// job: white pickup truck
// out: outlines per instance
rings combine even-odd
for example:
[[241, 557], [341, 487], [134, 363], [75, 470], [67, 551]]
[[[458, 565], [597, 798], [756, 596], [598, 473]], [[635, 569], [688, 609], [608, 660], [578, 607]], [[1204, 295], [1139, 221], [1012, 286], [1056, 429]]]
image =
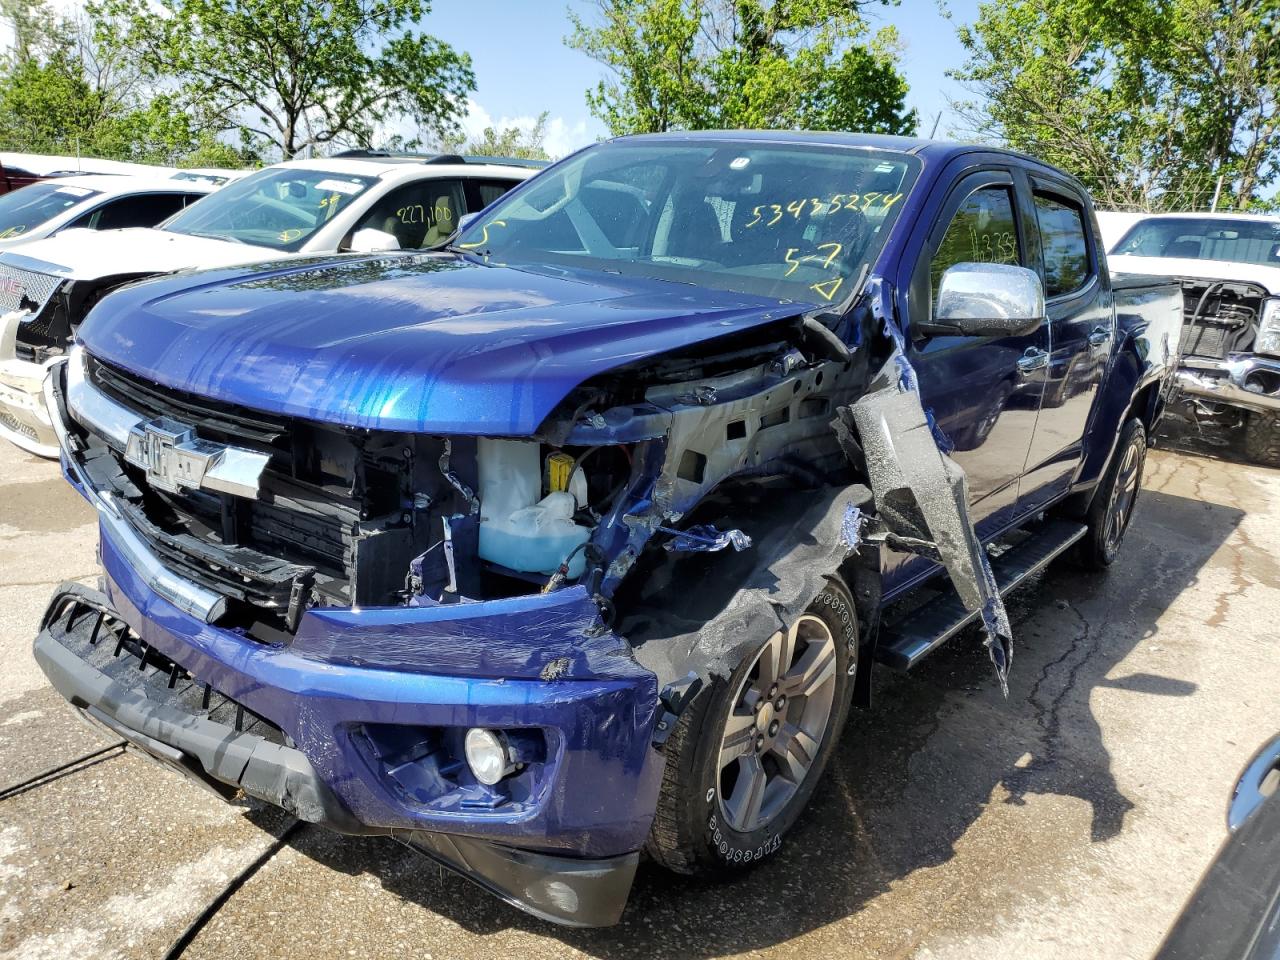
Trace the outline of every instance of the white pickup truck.
[[[81, 231], [31, 242], [14, 251], [0, 251], [0, 434], [29, 452], [50, 457], [58, 455], [55, 434], [41, 394], [47, 367], [65, 354], [75, 330], [91, 308], [114, 289], [131, 281], [182, 270], [223, 267], [321, 254], [419, 249], [437, 244], [453, 232], [461, 216], [478, 211], [535, 172], [539, 164], [485, 157], [401, 155], [370, 151], [351, 151], [336, 158], [288, 161], [257, 171], [233, 182], [152, 229]], [[190, 182], [182, 186], [206, 192], [212, 187]]]
[[1245, 425], [1245, 456], [1258, 463], [1280, 467], [1280, 216], [1210, 213], [1143, 214], [1110, 248], [1108, 259], [1112, 272], [1175, 277], [1181, 281], [1185, 301], [1179, 385], [1197, 421], [1216, 421], [1226, 426]]

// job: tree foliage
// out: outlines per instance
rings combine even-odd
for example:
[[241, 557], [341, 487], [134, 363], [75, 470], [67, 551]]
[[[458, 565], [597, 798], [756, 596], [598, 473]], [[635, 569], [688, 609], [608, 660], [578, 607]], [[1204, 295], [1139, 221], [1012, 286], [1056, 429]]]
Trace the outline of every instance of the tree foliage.
[[148, 88], [130, 61], [94, 43], [92, 28], [82, 19], [58, 16], [47, 4], [30, 0], [5, 0], [0, 5], [0, 17], [13, 29], [15, 44], [0, 76], [0, 149], [23, 152], [88, 155], [139, 162], [237, 166], [252, 158], [215, 138], [213, 120], [176, 102], [173, 97]]
[[982, 98], [959, 106], [972, 134], [997, 139], [1076, 173], [1105, 205], [1141, 209], [1189, 209], [1208, 207], [1222, 177], [1221, 206], [1244, 208], [1258, 204], [1280, 171], [1280, 0], [995, 0], [981, 4], [978, 21], [959, 32], [970, 59], [954, 74]]
[[475, 87], [469, 56], [416, 29], [431, 8], [428, 0], [103, 0], [89, 7], [100, 20], [99, 39], [115, 49], [132, 51], [150, 77], [173, 84], [182, 100], [213, 111], [287, 159], [306, 149], [338, 142], [369, 146], [385, 125], [407, 117], [427, 133], [439, 137], [455, 131], [466, 93]]
[[467, 155], [495, 156], [525, 159], [544, 160], [550, 159], [544, 145], [550, 112], [545, 111], [536, 118], [532, 127], [511, 126], [503, 128], [485, 127], [479, 137], [469, 140], [460, 137], [446, 138], [441, 142], [443, 152]]
[[605, 65], [612, 73], [586, 95], [591, 109], [615, 134], [710, 128], [803, 128], [908, 133], [915, 129], [917, 115], [905, 108], [906, 82], [896, 68], [898, 41], [891, 27], [872, 34], [857, 0], [597, 0], [595, 14], [589, 18], [571, 14], [574, 30], [566, 42]]

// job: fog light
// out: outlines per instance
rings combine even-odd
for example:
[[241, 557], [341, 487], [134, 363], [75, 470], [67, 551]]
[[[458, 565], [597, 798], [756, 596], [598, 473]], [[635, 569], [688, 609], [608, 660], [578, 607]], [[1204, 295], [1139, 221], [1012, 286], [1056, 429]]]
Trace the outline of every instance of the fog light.
[[505, 738], [500, 732], [482, 728], [470, 728], [465, 737], [465, 755], [472, 773], [480, 783], [491, 786], [496, 784], [509, 774], [515, 770]]

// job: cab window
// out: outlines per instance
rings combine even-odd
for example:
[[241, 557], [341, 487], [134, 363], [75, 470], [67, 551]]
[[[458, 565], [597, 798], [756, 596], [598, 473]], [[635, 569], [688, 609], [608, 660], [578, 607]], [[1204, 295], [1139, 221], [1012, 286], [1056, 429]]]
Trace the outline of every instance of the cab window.
[[98, 230], [103, 230], [136, 227], [152, 227], [181, 210], [202, 195], [181, 193], [154, 193], [122, 197], [105, 203], [75, 220], [70, 226]]
[[478, 212], [498, 199], [521, 181], [509, 180], [483, 180], [474, 182], [475, 193], [473, 198], [469, 198], [468, 212]]
[[453, 179], [430, 179], [407, 184], [393, 190], [377, 202], [353, 229], [376, 229], [395, 236], [401, 249], [421, 249], [439, 244], [455, 231], [458, 217], [466, 211], [462, 181]]
[[956, 212], [937, 248], [931, 263], [931, 285], [935, 304], [942, 275], [949, 268], [959, 263], [991, 263], [1019, 265], [1022, 261], [1016, 225], [1012, 188], [1006, 185], [990, 185], [976, 190], [967, 198]]
[[1085, 286], [1091, 276], [1083, 210], [1079, 207], [1061, 198], [1036, 192], [1033, 197], [1044, 260], [1045, 294], [1050, 298], [1071, 294]]

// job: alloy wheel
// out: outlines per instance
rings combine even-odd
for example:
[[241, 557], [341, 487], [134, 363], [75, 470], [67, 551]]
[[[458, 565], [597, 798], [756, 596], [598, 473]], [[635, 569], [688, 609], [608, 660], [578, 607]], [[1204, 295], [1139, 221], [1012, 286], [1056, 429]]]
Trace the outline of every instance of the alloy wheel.
[[1139, 478], [1139, 446], [1132, 442], [1127, 448], [1111, 492], [1111, 499], [1108, 506], [1105, 530], [1105, 547], [1108, 553], [1114, 553], [1118, 548], [1125, 532], [1137, 497]]
[[717, 768], [719, 801], [724, 820], [736, 831], [747, 834], [768, 824], [786, 808], [815, 763], [832, 715], [837, 677], [837, 654], [834, 636], [824, 620], [806, 613], [787, 629], [778, 631], [765, 643], [738, 689], [725, 722]]

